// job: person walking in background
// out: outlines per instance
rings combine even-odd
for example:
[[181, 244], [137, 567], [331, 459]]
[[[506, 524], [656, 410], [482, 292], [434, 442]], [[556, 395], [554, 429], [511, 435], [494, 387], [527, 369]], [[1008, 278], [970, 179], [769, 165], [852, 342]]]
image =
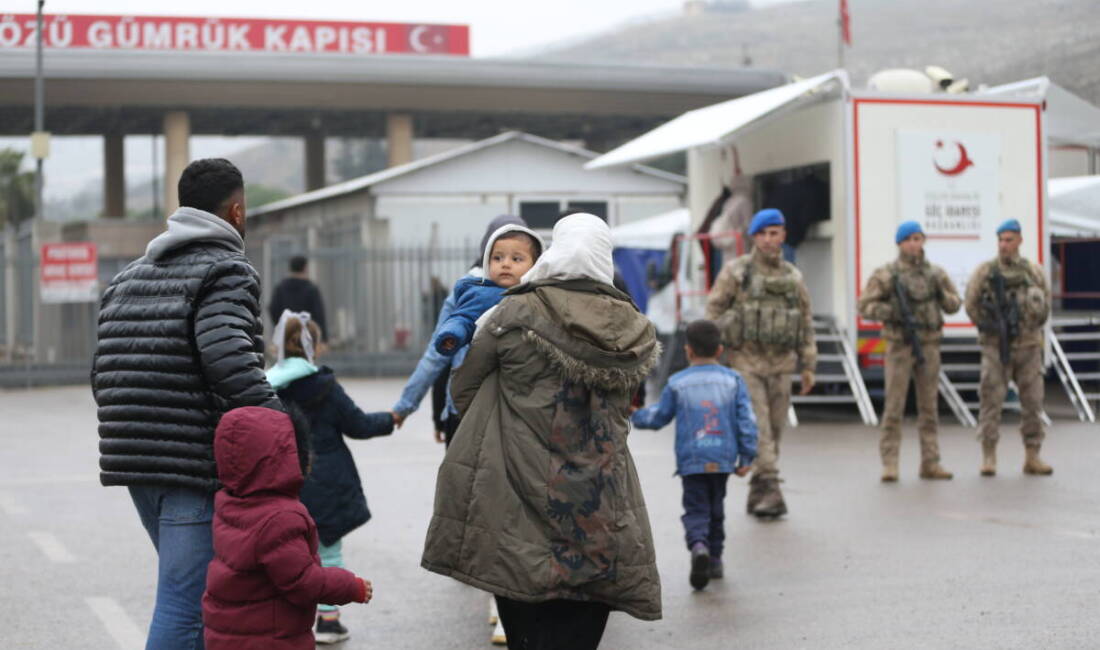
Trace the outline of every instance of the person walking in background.
[[611, 238], [607, 223], [592, 214], [575, 214], [558, 221], [553, 230], [553, 245], [481, 323], [464, 364], [455, 372], [451, 392], [463, 418], [438, 474], [434, 512], [425, 542], [422, 567], [495, 594], [510, 648], [590, 650], [598, 646], [612, 608], [647, 621], [661, 618], [660, 584], [646, 506], [627, 441], [631, 395], [658, 361], [660, 350], [654, 327], [625, 295], [612, 286]]
[[670, 378], [657, 404], [635, 412], [632, 417], [633, 426], [643, 429], [661, 429], [675, 418], [677, 470], [683, 485], [683, 523], [691, 559], [690, 583], [697, 591], [705, 588], [710, 579], [721, 579], [725, 575], [722, 559], [725, 536], [724, 527], [724, 502], [729, 474], [734, 473], [741, 477], [748, 473], [756, 455], [757, 428], [747, 387], [741, 374], [718, 363], [723, 351], [720, 331], [712, 321], [696, 320], [687, 326], [685, 352], [690, 365]]
[[895, 239], [898, 249], [897, 260], [874, 270], [858, 302], [859, 313], [865, 319], [882, 322], [886, 345], [885, 382], [886, 398], [883, 412], [880, 451], [883, 467], [882, 482], [898, 481], [898, 460], [901, 436], [901, 426], [910, 379], [915, 378], [921, 458], [919, 475], [922, 479], [949, 480], [954, 476], [942, 467], [938, 443], [938, 386], [941, 362], [940, 344], [943, 334], [944, 314], [955, 314], [962, 304], [959, 295], [945, 269], [927, 262], [924, 251], [925, 235], [917, 221], [906, 221], [899, 225]]
[[1054, 471], [1039, 455], [1045, 434], [1041, 417], [1043, 409], [1043, 327], [1048, 320], [1051, 306], [1050, 290], [1041, 267], [1020, 256], [1021, 226], [1017, 219], [1009, 219], [997, 229], [998, 256], [975, 269], [967, 285], [965, 305], [967, 315], [978, 327], [982, 353], [981, 359], [979, 433], [983, 458], [980, 475], [993, 477], [996, 472], [996, 448], [1003, 405], [1009, 381], [1015, 381], [1019, 392], [1021, 411], [1021, 433], [1025, 447], [1024, 474], [1051, 475]]
[[707, 317], [718, 325], [729, 348], [729, 364], [741, 374], [749, 389], [759, 428], [758, 457], [754, 465], [745, 511], [762, 519], [774, 519], [788, 512], [780, 487], [778, 463], [782, 433], [787, 420], [791, 394], [791, 374], [801, 371], [801, 395], [807, 395], [814, 387], [817, 353], [810, 296], [800, 271], [782, 258], [786, 232], [784, 215], [776, 209], [763, 209], [753, 217], [749, 230], [753, 243], [752, 251], [728, 262], [721, 270], [711, 290], [706, 307]]
[[289, 265], [290, 275], [279, 283], [274, 289], [268, 308], [272, 325], [277, 324], [284, 310], [309, 313], [312, 321], [316, 323], [321, 333], [320, 341], [328, 341], [330, 332], [327, 327], [322, 296], [319, 288], [309, 278], [307, 257], [298, 255], [291, 258]]
[[[391, 412], [365, 413], [355, 404], [336, 380], [332, 368], [316, 366], [316, 343], [321, 333], [308, 314], [288, 311], [283, 312], [275, 331], [276, 364], [267, 371], [268, 380], [285, 404], [299, 408], [308, 418], [310, 443], [314, 453], [311, 470], [306, 477], [299, 497], [315, 522], [320, 542], [319, 555], [322, 566], [343, 568], [342, 538], [371, 519], [371, 515], [354, 460], [344, 438], [365, 439], [392, 434], [395, 419]], [[340, 610], [333, 605], [321, 604], [318, 608], [315, 635], [318, 644], [333, 644], [349, 638], [349, 631], [340, 621]]]
[[202, 606], [207, 650], [314, 650], [313, 619], [318, 604], [369, 603], [373, 594], [371, 583], [342, 568], [322, 566], [318, 554], [318, 528], [298, 497], [304, 478], [310, 471], [309, 425], [293, 407], [294, 416], [262, 407], [244, 407], [227, 412], [218, 425], [213, 449], [222, 486], [215, 498], [214, 540], [215, 556], [211, 561]]
[[211, 528], [215, 491], [218, 485], [213, 449], [215, 429], [224, 412], [243, 406], [283, 407], [264, 376], [259, 276], [244, 255], [245, 207], [243, 178], [237, 168], [224, 158], [192, 161], [179, 178], [178, 194], [181, 207], [168, 218], [166, 231], [149, 242], [145, 256], [131, 263], [111, 281], [101, 301], [91, 383], [98, 410], [102, 485], [126, 486], [159, 557], [156, 602], [147, 642], [148, 650], [192, 650], [203, 647], [201, 599], [213, 550]]

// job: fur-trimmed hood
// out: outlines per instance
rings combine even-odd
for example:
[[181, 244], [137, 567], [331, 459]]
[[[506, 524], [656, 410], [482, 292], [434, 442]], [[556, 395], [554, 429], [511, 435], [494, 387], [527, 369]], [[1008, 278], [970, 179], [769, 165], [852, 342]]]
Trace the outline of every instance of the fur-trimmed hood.
[[644, 381], [659, 359], [661, 350], [655, 336], [654, 327], [639, 311], [627, 295], [609, 285], [591, 280], [549, 281], [519, 285], [508, 293], [497, 314], [490, 320], [490, 327], [508, 329], [519, 327], [524, 330], [523, 336], [568, 379], [604, 390], [633, 390]]

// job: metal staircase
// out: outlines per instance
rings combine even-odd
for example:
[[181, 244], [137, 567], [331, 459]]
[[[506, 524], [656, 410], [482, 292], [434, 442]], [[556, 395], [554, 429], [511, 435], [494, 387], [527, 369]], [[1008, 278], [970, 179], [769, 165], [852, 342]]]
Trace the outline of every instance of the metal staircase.
[[822, 394], [797, 395], [798, 375], [792, 377], [796, 387], [788, 417], [792, 426], [797, 426], [796, 404], [856, 404], [864, 424], [871, 426], [878, 425], [878, 419], [858, 365], [857, 358], [847, 337], [831, 316], [814, 315], [815, 336], [818, 352], [818, 360], [815, 378], [816, 386], [823, 387]]
[[1100, 316], [1053, 318], [1052, 323], [1052, 335], [1050, 339], [1055, 369], [1081, 422], [1096, 423], [1096, 404], [1100, 404]]
[[[941, 367], [939, 381], [939, 392], [961, 425], [971, 427], [977, 427], [977, 420], [975, 414], [980, 408], [979, 394], [981, 362], [981, 349], [975, 338], [952, 338], [943, 340], [940, 347], [941, 357]], [[1011, 401], [1006, 397], [1005, 408], [1019, 410], [1019, 403]]]

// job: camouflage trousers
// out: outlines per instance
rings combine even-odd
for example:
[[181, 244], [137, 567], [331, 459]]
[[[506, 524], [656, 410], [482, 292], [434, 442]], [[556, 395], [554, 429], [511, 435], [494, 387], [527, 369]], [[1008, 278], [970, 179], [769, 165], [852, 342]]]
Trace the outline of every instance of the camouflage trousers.
[[999, 428], [1004, 401], [1009, 381], [1015, 381], [1018, 388], [1021, 408], [1021, 433], [1026, 447], [1040, 447], [1045, 435], [1043, 426], [1040, 418], [1044, 396], [1042, 346], [1029, 346], [1012, 349], [1008, 365], [1001, 363], [999, 346], [995, 344], [985, 344], [982, 348], [980, 389], [979, 440], [996, 443], [999, 438]]
[[938, 341], [921, 343], [925, 363], [917, 365], [910, 345], [899, 341], [887, 340], [885, 371], [886, 396], [882, 420], [882, 435], [880, 443], [880, 451], [883, 463], [897, 463], [901, 439], [901, 427], [910, 380], [915, 379], [917, 403], [917, 422], [920, 442], [922, 463], [935, 463], [940, 461], [938, 442], [938, 384], [940, 368], [940, 347]]
[[791, 394], [791, 377], [789, 372], [761, 374], [735, 367], [742, 375], [749, 391], [758, 428], [757, 456], [754, 466], [753, 475], [763, 478], [776, 478], [779, 473], [777, 465], [781, 435], [788, 416]]

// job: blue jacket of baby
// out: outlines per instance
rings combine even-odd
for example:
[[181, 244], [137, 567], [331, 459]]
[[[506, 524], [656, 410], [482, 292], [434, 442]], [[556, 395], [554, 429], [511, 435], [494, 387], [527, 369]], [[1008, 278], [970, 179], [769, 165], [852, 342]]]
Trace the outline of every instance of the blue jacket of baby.
[[676, 439], [677, 473], [681, 475], [712, 473], [732, 473], [736, 468], [751, 465], [756, 456], [758, 431], [749, 393], [741, 374], [717, 363], [690, 367], [673, 375], [664, 389], [658, 403], [635, 412], [631, 419], [635, 427], [646, 429], [659, 429], [676, 419]]
[[[505, 290], [486, 278], [476, 278], [468, 276], [459, 280], [454, 289], [455, 307], [448, 317], [437, 329], [432, 344], [439, 353], [448, 356], [452, 355], [459, 349], [470, 343], [474, 335], [478, 318], [488, 310], [499, 303]], [[452, 339], [455, 343], [450, 350], [446, 350], [442, 344], [448, 339]]]

